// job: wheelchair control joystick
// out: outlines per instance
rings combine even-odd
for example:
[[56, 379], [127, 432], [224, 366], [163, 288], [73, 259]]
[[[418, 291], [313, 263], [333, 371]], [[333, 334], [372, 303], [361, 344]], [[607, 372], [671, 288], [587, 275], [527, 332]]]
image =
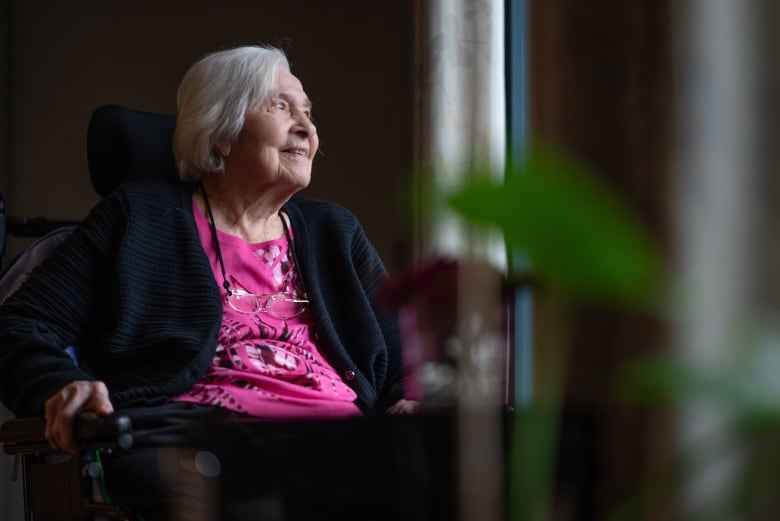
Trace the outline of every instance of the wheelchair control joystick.
[[133, 443], [131, 420], [125, 415], [117, 415], [101, 416], [93, 412], [86, 412], [79, 415], [76, 419], [74, 427], [74, 437], [80, 445], [87, 447], [93, 447], [97, 445], [103, 445], [107, 442], [117, 448], [126, 449], [130, 448]]

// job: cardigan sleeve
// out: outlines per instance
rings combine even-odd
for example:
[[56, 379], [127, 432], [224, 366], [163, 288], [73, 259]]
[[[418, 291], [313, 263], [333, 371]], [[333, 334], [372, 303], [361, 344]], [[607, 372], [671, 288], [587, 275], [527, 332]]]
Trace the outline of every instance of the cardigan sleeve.
[[352, 254], [357, 272], [360, 276], [363, 287], [375, 315], [385, 341], [386, 353], [386, 364], [382, 386], [378, 390], [377, 411], [382, 412], [388, 407], [403, 397], [400, 337], [397, 314], [395, 310], [382, 303], [380, 296], [388, 278], [388, 273], [379, 255], [365, 234], [359, 225], [353, 240]]
[[78, 380], [94, 379], [86, 367], [78, 367], [65, 351], [67, 347], [89, 344], [89, 325], [109, 320], [111, 291], [111, 253], [118, 235], [117, 228], [122, 221], [123, 209], [119, 196], [115, 194], [100, 202], [79, 227], [46, 259], [32, 272], [27, 280], [0, 308], [0, 399], [16, 415], [41, 415], [45, 401], [66, 384]]

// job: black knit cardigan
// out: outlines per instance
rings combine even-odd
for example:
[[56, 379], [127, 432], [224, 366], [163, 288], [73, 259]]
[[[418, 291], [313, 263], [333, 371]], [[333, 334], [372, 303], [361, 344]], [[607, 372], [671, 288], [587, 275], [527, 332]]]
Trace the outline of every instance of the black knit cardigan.
[[[213, 360], [222, 314], [218, 285], [202, 247], [192, 213], [192, 186], [178, 183], [148, 182], [126, 184], [100, 202], [72, 235], [26, 281], [0, 308], [0, 400], [17, 415], [41, 415], [44, 401], [70, 381], [99, 379], [106, 382], [114, 408], [159, 404], [191, 388], [203, 375]], [[378, 293], [388, 274], [355, 217], [337, 204], [296, 197], [284, 206], [294, 230], [296, 253], [320, 347], [331, 364], [357, 393], [357, 404], [366, 415], [381, 410], [402, 397], [398, 327], [395, 314], [379, 305]], [[77, 367], [63, 349], [78, 345], [80, 362]]]

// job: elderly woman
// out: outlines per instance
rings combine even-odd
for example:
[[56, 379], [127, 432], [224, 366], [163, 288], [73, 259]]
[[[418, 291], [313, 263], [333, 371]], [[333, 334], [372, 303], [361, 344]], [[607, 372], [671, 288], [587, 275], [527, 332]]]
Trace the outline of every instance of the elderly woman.
[[[72, 433], [73, 416], [89, 409], [105, 415], [119, 409], [142, 408], [160, 412], [149, 429], [192, 411], [215, 410], [261, 419], [342, 418], [363, 415], [412, 412], [417, 404], [403, 399], [399, 360], [399, 341], [395, 317], [377, 303], [377, 294], [387, 272], [354, 216], [335, 204], [292, 196], [308, 185], [318, 142], [311, 101], [280, 50], [252, 45], [210, 54], [193, 65], [183, 78], [177, 95], [178, 117], [173, 146], [182, 183], [127, 183], [101, 202], [72, 235], [0, 309], [0, 398], [17, 415], [46, 415], [46, 436], [55, 448], [75, 451]], [[68, 346], [79, 346], [78, 366], [64, 351]]]

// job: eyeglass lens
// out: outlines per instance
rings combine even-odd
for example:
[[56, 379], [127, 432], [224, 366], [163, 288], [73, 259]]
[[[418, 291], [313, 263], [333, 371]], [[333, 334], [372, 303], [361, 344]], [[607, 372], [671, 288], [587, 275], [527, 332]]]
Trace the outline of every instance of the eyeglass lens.
[[292, 295], [280, 293], [261, 295], [257, 295], [238, 289], [234, 289], [227, 298], [227, 302], [232, 308], [240, 313], [247, 314], [253, 314], [259, 312], [264, 312], [274, 317], [282, 319], [292, 318], [301, 314], [305, 311], [308, 300], [296, 298]]

